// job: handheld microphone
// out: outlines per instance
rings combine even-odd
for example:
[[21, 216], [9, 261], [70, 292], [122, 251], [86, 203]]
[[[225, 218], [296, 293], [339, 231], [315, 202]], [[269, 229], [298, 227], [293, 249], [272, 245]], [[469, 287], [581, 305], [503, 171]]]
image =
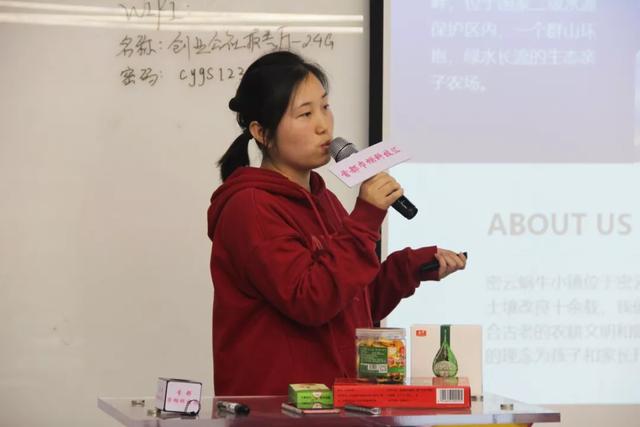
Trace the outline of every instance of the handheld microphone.
[[[358, 151], [354, 145], [340, 137], [332, 139], [330, 146], [330, 152], [335, 161], [338, 162], [358, 152]], [[391, 205], [393, 208], [407, 219], [412, 219], [417, 214], [418, 210], [407, 198], [403, 195]]]

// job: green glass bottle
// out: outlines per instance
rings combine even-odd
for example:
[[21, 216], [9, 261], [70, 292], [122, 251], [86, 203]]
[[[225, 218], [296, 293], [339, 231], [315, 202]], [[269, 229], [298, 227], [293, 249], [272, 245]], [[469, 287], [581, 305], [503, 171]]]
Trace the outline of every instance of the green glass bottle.
[[451, 348], [450, 331], [450, 325], [441, 325], [440, 330], [440, 347], [434, 358], [432, 367], [434, 374], [438, 377], [455, 377], [458, 370], [458, 366], [456, 358]]

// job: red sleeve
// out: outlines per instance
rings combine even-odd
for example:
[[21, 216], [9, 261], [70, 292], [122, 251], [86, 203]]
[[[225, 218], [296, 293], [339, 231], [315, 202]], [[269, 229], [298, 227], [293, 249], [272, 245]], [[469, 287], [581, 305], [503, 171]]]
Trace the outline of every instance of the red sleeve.
[[354, 296], [372, 282], [379, 271], [380, 265], [375, 249], [380, 227], [385, 213], [366, 203], [357, 203], [352, 214], [344, 218], [342, 226], [332, 238], [321, 240], [322, 247], [310, 248], [305, 237], [286, 221], [281, 213], [282, 209], [272, 195], [254, 190], [248, 190], [237, 193], [228, 203], [223, 214], [234, 232], [221, 242], [238, 263], [236, 267], [241, 269], [250, 285], [284, 315], [304, 325], [317, 326], [326, 323], [351, 303]]
[[374, 322], [384, 319], [399, 303], [402, 299], [412, 295], [421, 282], [427, 280], [439, 280], [437, 270], [427, 273], [420, 274], [419, 270], [421, 265], [434, 260], [434, 255], [437, 250], [436, 246], [415, 249], [407, 248], [390, 254], [382, 264], [379, 274], [375, 278], [369, 288], [372, 316]]
[[[424, 264], [435, 260], [434, 255], [437, 251], [437, 246], [430, 246], [417, 249], [406, 248], [389, 255], [386, 260], [382, 263], [378, 273], [368, 288], [369, 297], [371, 304], [371, 315], [374, 322], [381, 321], [397, 306], [402, 299], [412, 295], [422, 281], [439, 281], [438, 270], [420, 274], [420, 267]], [[364, 205], [371, 211], [376, 211], [384, 218], [386, 212], [358, 198], [352, 216], [356, 210]], [[348, 214], [334, 195], [335, 203], [346, 216]]]

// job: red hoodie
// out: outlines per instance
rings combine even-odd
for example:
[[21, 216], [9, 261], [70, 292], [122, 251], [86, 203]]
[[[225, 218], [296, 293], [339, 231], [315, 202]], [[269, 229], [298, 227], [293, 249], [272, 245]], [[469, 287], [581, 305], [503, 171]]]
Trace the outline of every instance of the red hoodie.
[[350, 216], [333, 193], [327, 190], [321, 176], [312, 171], [310, 192], [275, 171], [244, 167], [235, 171], [213, 194], [208, 212], [208, 234], [212, 241], [211, 272], [214, 285], [213, 328], [214, 383], [216, 395], [284, 395], [290, 383], [323, 383], [331, 387], [335, 377], [355, 377], [355, 328], [368, 327], [387, 316], [402, 298], [412, 295], [421, 280], [437, 280], [437, 272], [419, 278], [419, 266], [434, 259], [435, 246], [413, 250], [409, 248], [393, 253], [381, 265], [376, 253], [376, 241], [380, 239], [379, 230], [386, 213], [359, 198]]

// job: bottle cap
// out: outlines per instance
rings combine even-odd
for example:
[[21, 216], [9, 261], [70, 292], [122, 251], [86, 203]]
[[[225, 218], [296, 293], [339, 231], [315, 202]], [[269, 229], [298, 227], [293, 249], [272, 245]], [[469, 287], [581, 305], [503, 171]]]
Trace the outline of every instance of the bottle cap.
[[356, 328], [356, 336], [363, 338], [376, 338], [399, 339], [405, 339], [405, 328]]

